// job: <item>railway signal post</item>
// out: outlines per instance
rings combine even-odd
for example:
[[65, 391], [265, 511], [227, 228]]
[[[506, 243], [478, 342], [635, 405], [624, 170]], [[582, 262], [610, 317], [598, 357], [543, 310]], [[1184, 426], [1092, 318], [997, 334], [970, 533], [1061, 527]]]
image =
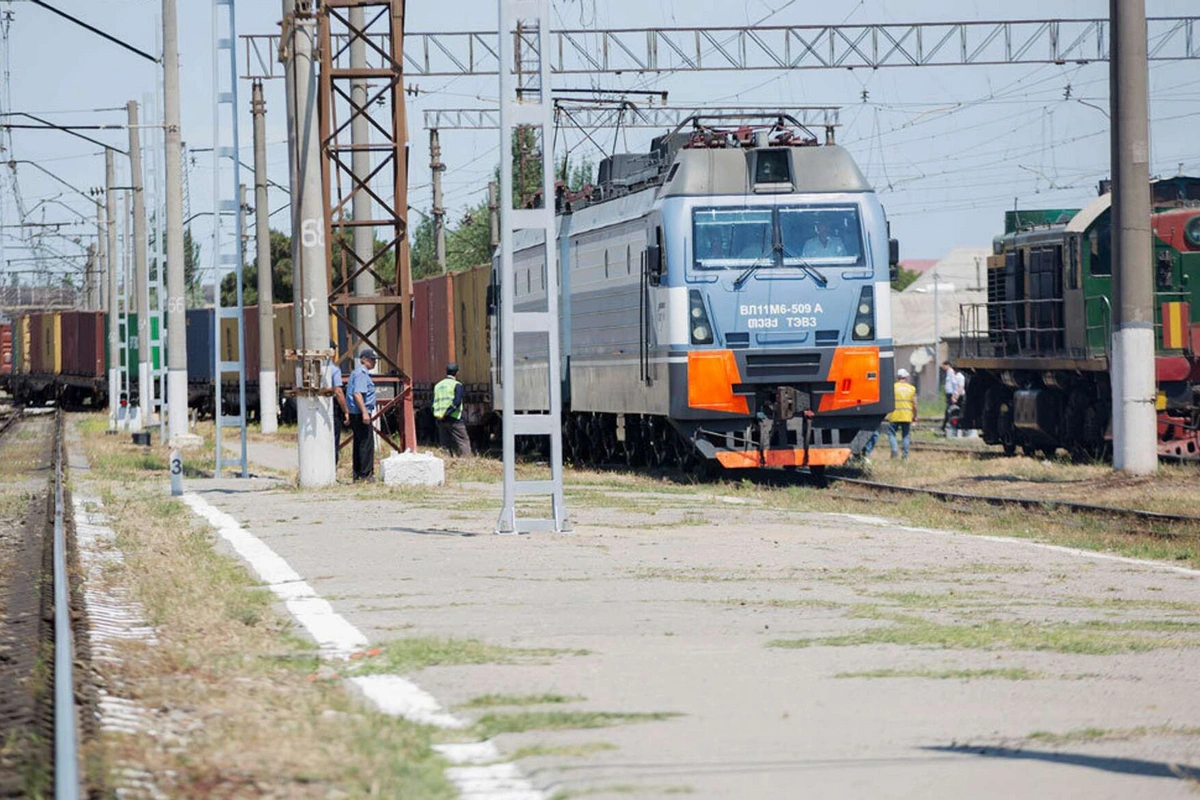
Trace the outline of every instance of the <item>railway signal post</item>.
[[1111, 22], [1110, 96], [1112, 125], [1111, 152], [1113, 182], [1112, 223], [1113, 281], [1114, 293], [1112, 343], [1113, 461], [1114, 469], [1135, 474], [1152, 474], [1157, 466], [1155, 390], [1155, 351], [1150, 216], [1147, 26], [1144, 0], [1110, 0]]
[[106, 310], [108, 318], [108, 344], [109, 360], [107, 373], [108, 385], [109, 431], [116, 432], [117, 425], [119, 394], [119, 354], [121, 346], [117, 321], [120, 302], [118, 275], [121, 263], [117, 255], [115, 168], [113, 150], [105, 149], [105, 192], [107, 259], [107, 297]]

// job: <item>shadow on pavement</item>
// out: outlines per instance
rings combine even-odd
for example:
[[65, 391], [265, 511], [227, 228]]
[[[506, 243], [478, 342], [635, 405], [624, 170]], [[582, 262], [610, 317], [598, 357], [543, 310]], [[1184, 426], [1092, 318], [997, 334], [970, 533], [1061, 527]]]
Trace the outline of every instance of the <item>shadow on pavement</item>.
[[1000, 747], [957, 745], [929, 746], [921, 748], [928, 751], [974, 755], [991, 758], [1041, 761], [1086, 767], [1115, 773], [1151, 777], [1200, 780], [1200, 768], [1188, 765], [1131, 758], [1105, 756], [1057, 751], [1045, 751]]

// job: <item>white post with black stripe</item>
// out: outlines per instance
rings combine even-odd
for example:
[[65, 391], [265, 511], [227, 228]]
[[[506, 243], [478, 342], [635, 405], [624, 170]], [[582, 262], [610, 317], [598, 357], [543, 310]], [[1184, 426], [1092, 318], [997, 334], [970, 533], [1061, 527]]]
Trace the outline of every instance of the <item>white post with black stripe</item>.
[[[550, 0], [499, 0], [500, 152], [501, 156], [499, 277], [500, 289], [501, 393], [503, 428], [503, 502], [496, 533], [505, 534], [548, 530], [558, 532], [571, 530], [563, 501], [562, 418], [558, 262], [556, 249], [552, 139], [552, 107], [550, 77]], [[518, 231], [542, 231], [546, 302], [534, 311], [515, 309], [514, 234]], [[540, 136], [542, 144], [542, 208], [513, 209], [513, 134], [522, 127], [532, 127]], [[518, 334], [546, 336], [548, 403], [535, 398], [517, 398], [514, 351]], [[550, 480], [516, 480], [516, 439], [517, 435], [550, 438]], [[516, 497], [532, 495], [550, 496], [553, 512], [550, 519], [522, 518], [517, 515]]]

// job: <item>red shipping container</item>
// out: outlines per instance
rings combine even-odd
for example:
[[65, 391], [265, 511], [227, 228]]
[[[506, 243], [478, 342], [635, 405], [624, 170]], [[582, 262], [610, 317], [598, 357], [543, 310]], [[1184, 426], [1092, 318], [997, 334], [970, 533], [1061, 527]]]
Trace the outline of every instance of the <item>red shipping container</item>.
[[12, 374], [13, 370], [13, 329], [11, 324], [0, 324], [0, 373], [5, 375]]
[[94, 311], [90, 312], [79, 312], [78, 331], [79, 354], [77, 366], [79, 370], [77, 374], [93, 378], [101, 378], [106, 376], [107, 365], [105, 358], [106, 349], [104, 312]]
[[61, 367], [63, 375], [77, 375], [81, 356], [79, 349], [79, 334], [80, 314], [85, 312], [62, 312], [61, 321], [62, 362]]
[[432, 378], [428, 341], [430, 320], [429, 307], [429, 285], [427, 280], [421, 280], [413, 283], [413, 330], [414, 340], [412, 344], [413, 365], [412, 376], [415, 384], [420, 385], [431, 383]]

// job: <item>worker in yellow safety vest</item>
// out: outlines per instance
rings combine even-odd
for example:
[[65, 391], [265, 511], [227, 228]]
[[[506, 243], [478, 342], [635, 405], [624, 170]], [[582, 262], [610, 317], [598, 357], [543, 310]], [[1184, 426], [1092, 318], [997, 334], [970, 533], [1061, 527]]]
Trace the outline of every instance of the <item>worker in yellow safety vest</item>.
[[889, 424], [888, 437], [893, 460], [900, 455], [901, 449], [897, 442], [897, 431], [900, 435], [902, 447], [902, 459], [908, 458], [911, 435], [911, 425], [917, 421], [916, 389], [909, 381], [909, 372], [902, 368], [897, 371], [897, 380], [894, 385], [894, 409], [886, 418]]
[[458, 365], [453, 362], [447, 365], [447, 376], [435, 386], [432, 411], [437, 422], [440, 444], [456, 456], [471, 456], [471, 448], [468, 433], [462, 415], [465, 402], [465, 387], [457, 380]]

